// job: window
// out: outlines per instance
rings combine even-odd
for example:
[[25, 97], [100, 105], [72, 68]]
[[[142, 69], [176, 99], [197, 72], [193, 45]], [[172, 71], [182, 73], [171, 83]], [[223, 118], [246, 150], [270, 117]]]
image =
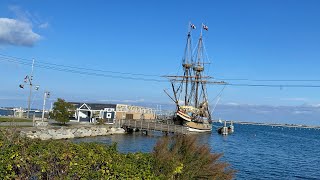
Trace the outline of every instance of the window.
[[105, 111], [110, 112], [114, 112], [114, 108], [104, 108]]

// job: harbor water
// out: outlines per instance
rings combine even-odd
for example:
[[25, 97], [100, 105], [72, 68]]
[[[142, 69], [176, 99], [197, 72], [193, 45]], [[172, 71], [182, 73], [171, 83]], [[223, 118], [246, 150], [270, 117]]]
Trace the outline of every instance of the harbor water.
[[[235, 132], [227, 136], [221, 136], [215, 130], [211, 133], [201, 134], [196, 134], [198, 142], [202, 144], [207, 144], [212, 148], [212, 152], [222, 153], [224, 154], [221, 160], [226, 161], [231, 164], [231, 167], [237, 170], [235, 179], [320, 179], [320, 129], [278, 127], [251, 125], [245, 125], [235, 124]], [[156, 132], [149, 136], [146, 136], [139, 133], [89, 138], [74, 139], [75, 142], [98, 142], [108, 144], [117, 142], [119, 151], [126, 153], [129, 152], [151, 152], [155, 144], [162, 134]], [[223, 124], [214, 124], [220, 126]]]

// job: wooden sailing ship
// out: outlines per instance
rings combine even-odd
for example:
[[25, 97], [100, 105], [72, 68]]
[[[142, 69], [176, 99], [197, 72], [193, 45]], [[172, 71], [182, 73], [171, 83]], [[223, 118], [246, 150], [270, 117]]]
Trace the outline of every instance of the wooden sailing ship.
[[189, 131], [196, 132], [210, 132], [212, 129], [211, 121], [212, 119], [211, 114], [209, 110], [209, 105], [206, 86], [209, 83], [220, 84], [225, 82], [219, 82], [209, 81], [211, 77], [205, 75], [205, 65], [210, 64], [205, 53], [205, 49], [203, 43], [203, 30], [208, 31], [208, 27], [202, 23], [202, 26], [200, 36], [194, 53], [192, 53], [191, 34], [192, 30], [196, 29], [195, 25], [190, 23], [188, 32], [187, 37], [187, 41], [182, 62], [183, 71], [183, 75], [173, 76], [165, 76], [170, 80], [172, 88], [173, 94], [173, 98], [169, 93], [165, 91], [168, 96], [175, 102], [176, 106], [176, 110], [175, 115], [173, 119], [175, 124], [183, 125], [188, 127]]

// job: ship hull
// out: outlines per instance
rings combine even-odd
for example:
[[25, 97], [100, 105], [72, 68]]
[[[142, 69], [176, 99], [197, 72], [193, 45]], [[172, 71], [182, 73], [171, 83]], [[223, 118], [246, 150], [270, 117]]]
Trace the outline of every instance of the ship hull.
[[185, 121], [190, 122], [191, 122], [191, 117], [187, 114], [186, 114], [181, 111], [177, 111], [177, 116], [178, 116]]
[[195, 132], [199, 133], [204, 132], [210, 132], [213, 130], [209, 129], [199, 129], [188, 127], [188, 130], [191, 132]]
[[189, 131], [192, 132], [211, 132], [212, 130], [212, 125], [208, 123], [204, 123], [192, 122], [188, 122], [184, 125], [187, 126]]
[[212, 125], [208, 123], [204, 123], [191, 121], [191, 117], [190, 119], [189, 117], [187, 121], [185, 117], [188, 117], [188, 115], [184, 114], [185, 115], [180, 115], [182, 114], [181, 110], [179, 114], [179, 111], [176, 114], [176, 118], [174, 120], [175, 124], [180, 125], [186, 126], [190, 132], [200, 132], [198, 133], [205, 132], [211, 132], [212, 130]]

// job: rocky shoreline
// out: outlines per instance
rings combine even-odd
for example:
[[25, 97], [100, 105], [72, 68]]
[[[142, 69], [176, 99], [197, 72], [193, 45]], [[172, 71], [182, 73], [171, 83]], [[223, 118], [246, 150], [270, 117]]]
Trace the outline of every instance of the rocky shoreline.
[[80, 127], [70, 127], [52, 128], [48, 127], [44, 128], [22, 129], [20, 132], [21, 136], [33, 139], [49, 140], [50, 139], [65, 139], [76, 138], [87, 137], [102, 136], [116, 134], [124, 134], [125, 130], [121, 128], [117, 128], [104, 126], [82, 126]]

